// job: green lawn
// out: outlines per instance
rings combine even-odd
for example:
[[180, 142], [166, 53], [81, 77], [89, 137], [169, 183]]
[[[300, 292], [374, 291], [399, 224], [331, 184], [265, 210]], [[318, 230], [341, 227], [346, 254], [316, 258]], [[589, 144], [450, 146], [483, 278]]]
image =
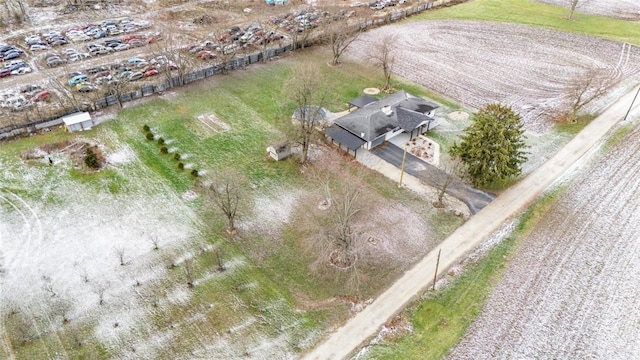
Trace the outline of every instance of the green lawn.
[[[32, 200], [37, 199], [55, 208], [63, 193], [41, 191], [39, 185], [29, 189], [22, 188], [21, 174], [37, 169], [48, 189], [57, 181], [79, 185], [102, 198], [155, 196], [173, 191], [178, 195], [194, 189], [195, 179], [188, 170], [179, 171], [174, 154], [179, 153], [185, 163], [207, 176], [227, 167], [235, 167], [247, 177], [255, 194], [311, 187], [294, 160], [275, 162], [266, 157], [265, 148], [272, 142], [281, 140], [290, 125], [295, 104], [288, 100], [283, 88], [296, 63], [313, 61], [320, 67], [323, 78], [333, 95], [328, 109], [335, 112], [346, 110], [346, 101], [362, 94], [362, 89], [382, 84], [381, 73], [361, 65], [347, 62], [335, 68], [327, 65], [330, 53], [327, 49], [314, 48], [284, 57], [280, 61], [255, 66], [191, 85], [173, 94], [151, 98], [142, 104], [121, 109], [116, 119], [105, 122], [88, 132], [72, 133], [55, 130], [45, 134], [3, 143], [0, 149], [0, 162], [9, 178], [3, 179], [3, 186]], [[298, 299], [322, 300], [335, 295], [349, 295], [348, 289], [330, 276], [313, 277], [309, 275], [309, 266], [314, 260], [301, 252], [297, 243], [299, 231], [293, 222], [283, 230], [280, 247], [271, 236], [242, 230], [237, 238], [229, 238], [223, 231], [225, 220], [199, 199], [186, 205], [198, 212], [199, 226], [188, 249], [173, 249], [168, 244], [148, 255], [168, 270], [162, 278], [135, 286], [142, 307], [150, 313], [149, 319], [142, 319], [135, 329], [139, 340], [148, 339], [159, 333], [175, 334], [167, 344], [173, 355], [196, 350], [205, 338], [215, 341], [249, 318], [259, 319], [258, 323], [238, 332], [238, 337], [264, 335], [272, 339], [287, 332], [288, 349], [298, 350], [308, 346], [323, 329], [349, 317], [349, 306], [342, 303], [299, 311]], [[75, 319], [63, 325], [48, 323], [45, 315], [44, 328], [56, 328], [23, 343], [18, 335], [10, 340], [18, 358], [43, 358], [50, 352], [65, 352], [72, 358], [110, 358], [127, 354], [128, 349], [105, 345], [94, 335], [95, 321]], [[92, 140], [102, 145], [106, 154], [129, 148], [138, 161], [128, 162], [93, 173], [76, 167], [62, 156], [61, 165], [51, 166], [44, 160], [22, 161], [19, 156], [27, 150], [77, 138]], [[441, 213], [424, 206], [424, 199], [396, 187], [394, 182], [372, 171], [367, 177], [367, 190], [388, 201], [396, 201], [412, 209], [436, 228], [434, 237], [441, 241], [463, 221], [449, 213]], [[374, 274], [362, 281], [367, 296], [378, 293], [400, 273], [400, 269], [361, 269]], [[215, 134], [207, 133], [196, 117], [203, 114], [213, 114], [229, 126], [229, 130]], [[185, 263], [172, 264], [185, 250], [192, 253], [191, 265], [194, 279], [201, 279], [194, 288], [186, 290]], [[15, 317], [5, 319], [5, 328], [32, 331], [29, 320], [18, 313]], [[163, 138], [171, 154], [162, 154], [157, 140], [147, 140], [143, 128], [146, 123], [154, 134]], [[187, 290], [191, 296], [179, 305], [166, 302], [167, 294]], [[218, 250], [226, 264], [241, 263], [223, 272], [216, 272]], [[426, 89], [409, 83], [397, 85], [419, 94], [427, 93]], [[272, 249], [261, 259], [252, 258], [249, 253], [258, 248]]]
[[640, 24], [617, 19], [575, 12], [572, 20], [568, 20], [568, 9], [526, 0], [474, 0], [462, 4], [430, 11], [426, 11], [419, 15], [411, 18], [411, 21], [430, 20], [446, 20], [453, 19], [516, 23], [546, 27], [559, 30], [585, 34], [621, 42], [625, 42], [640, 46]]

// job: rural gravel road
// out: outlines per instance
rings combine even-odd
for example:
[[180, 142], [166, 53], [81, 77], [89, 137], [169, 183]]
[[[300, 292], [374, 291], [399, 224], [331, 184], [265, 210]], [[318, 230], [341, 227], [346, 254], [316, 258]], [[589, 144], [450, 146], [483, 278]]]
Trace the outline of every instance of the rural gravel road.
[[442, 251], [440, 260], [439, 273], [443, 273], [467, 254], [478, 246], [494, 232], [532, 203], [555, 181], [559, 178], [586, 153], [617, 123], [624, 117], [636, 93], [636, 88], [614, 103], [595, 119], [555, 155], [539, 168], [524, 179], [503, 193], [459, 228], [437, 248], [433, 250], [372, 303], [331, 334], [318, 346], [302, 358], [311, 360], [345, 359], [352, 355], [366, 341], [375, 335], [381, 326], [427, 288], [432, 285], [438, 251]]

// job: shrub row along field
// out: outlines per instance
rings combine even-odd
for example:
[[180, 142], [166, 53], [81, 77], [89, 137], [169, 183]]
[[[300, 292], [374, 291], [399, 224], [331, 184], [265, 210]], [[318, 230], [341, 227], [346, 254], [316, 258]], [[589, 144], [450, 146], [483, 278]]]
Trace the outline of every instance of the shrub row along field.
[[522, 25], [492, 23], [469, 21], [423, 21], [387, 26], [364, 33], [348, 51], [349, 56], [364, 61], [372, 52], [376, 52], [376, 39], [394, 35], [396, 46], [394, 73], [475, 108], [479, 108], [488, 103], [497, 101], [508, 105], [521, 115], [527, 130], [540, 133], [549, 129], [556, 117], [566, 109], [572, 93], [569, 88], [593, 70], [613, 83], [614, 87], [609, 95], [591, 103], [586, 110], [595, 112], [626, 91], [631, 84], [622, 81], [639, 74], [640, 49], [629, 45], [587, 36]]
[[[363, 88], [375, 85], [365, 75], [372, 71], [348, 65], [337, 68], [326, 67], [327, 53], [311, 53], [294, 61], [283, 61], [222, 77], [215, 83], [202, 83], [185, 90], [184, 94], [169, 93], [139, 106], [124, 109], [115, 119], [81, 134], [58, 131], [5, 143], [0, 148], [0, 287], [0, 357], [47, 358], [63, 353], [70, 358], [150, 358], [159, 359], [194, 358], [290, 358], [313, 345], [325, 330], [344, 320], [357, 305], [378, 293], [461, 222], [458, 217], [425, 206], [425, 199], [397, 188], [393, 182], [362, 168], [324, 146], [312, 149], [313, 157], [322, 167], [311, 164], [301, 170], [294, 161], [273, 162], [263, 153], [270, 142], [281, 140], [294, 108], [280, 89], [292, 73], [291, 62], [315, 62], [322, 65], [322, 75], [336, 94], [329, 107], [333, 111], [343, 110], [344, 99], [355, 97]], [[322, 236], [328, 225], [325, 211], [318, 207], [326, 195], [317, 178], [326, 179], [336, 188], [356, 184], [368, 206], [351, 227], [362, 239], [356, 267], [340, 270], [328, 262], [328, 239]], [[231, 166], [247, 179], [250, 196], [236, 235], [225, 234], [226, 220], [213, 208], [198, 183]], [[210, 132], [198, 117], [209, 113], [226, 131]], [[83, 165], [90, 147], [102, 167], [97, 172]], [[181, 172], [175, 154], [179, 154], [185, 170]], [[192, 177], [190, 169], [198, 169], [198, 178]], [[144, 130], [148, 130], [154, 141], [148, 140]]]

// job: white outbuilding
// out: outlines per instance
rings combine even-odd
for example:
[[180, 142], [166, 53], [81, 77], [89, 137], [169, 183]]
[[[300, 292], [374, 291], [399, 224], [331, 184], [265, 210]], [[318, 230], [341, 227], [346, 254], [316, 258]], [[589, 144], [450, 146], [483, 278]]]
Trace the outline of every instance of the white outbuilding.
[[87, 130], [91, 129], [94, 124], [90, 114], [87, 112], [79, 112], [81, 113], [76, 113], [62, 117], [63, 122], [66, 130], [70, 132]]

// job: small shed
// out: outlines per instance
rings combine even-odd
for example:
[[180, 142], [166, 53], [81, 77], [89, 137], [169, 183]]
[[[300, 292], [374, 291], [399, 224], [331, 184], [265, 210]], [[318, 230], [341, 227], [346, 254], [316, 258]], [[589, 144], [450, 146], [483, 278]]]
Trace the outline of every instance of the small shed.
[[70, 132], [88, 130], [92, 128], [93, 124], [93, 120], [88, 112], [79, 112], [81, 113], [76, 113], [62, 117], [63, 122], [66, 130]]
[[266, 149], [270, 157], [277, 161], [284, 159], [290, 156], [291, 154], [291, 148], [289, 143], [287, 142], [281, 142], [270, 146]]

